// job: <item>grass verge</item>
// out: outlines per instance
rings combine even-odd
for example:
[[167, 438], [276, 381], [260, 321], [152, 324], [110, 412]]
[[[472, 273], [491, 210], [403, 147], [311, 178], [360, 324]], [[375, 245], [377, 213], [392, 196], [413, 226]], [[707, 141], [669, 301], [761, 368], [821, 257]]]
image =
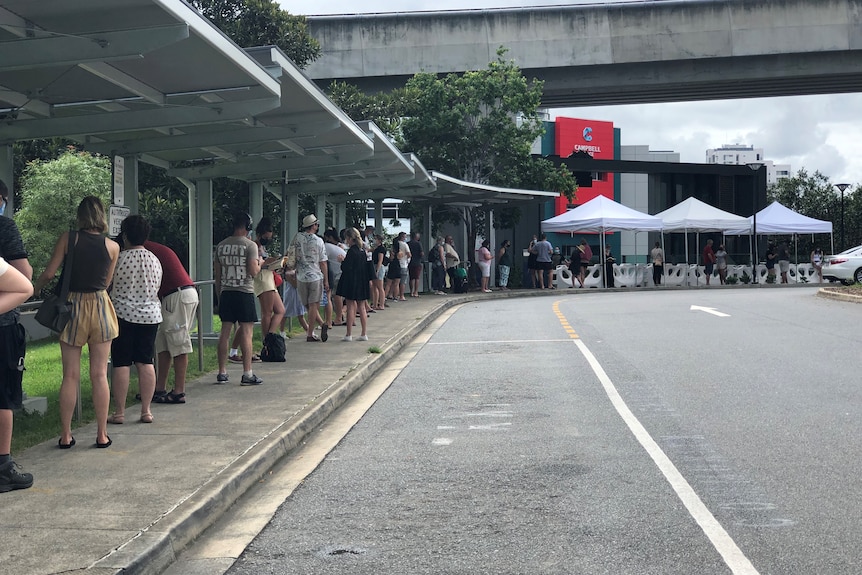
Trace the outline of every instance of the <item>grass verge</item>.
[[[62, 378], [62, 367], [60, 347], [56, 337], [28, 343], [23, 382], [24, 391], [31, 397], [46, 397], [48, 405], [45, 415], [20, 411], [15, 412], [12, 453], [16, 453], [33, 446], [59, 436], [61, 430], [59, 411], [59, 391]], [[89, 373], [89, 354], [86, 345], [82, 351], [81, 370], [81, 391], [82, 417], [80, 423], [73, 418], [73, 429], [91, 423], [94, 419], [92, 400], [92, 389]], [[188, 381], [217, 370], [216, 340], [205, 341], [203, 348], [203, 370], [198, 369], [198, 348], [196, 340], [193, 336], [194, 351], [190, 357], [187, 375]], [[138, 385], [136, 371], [132, 369], [129, 391], [126, 400], [127, 406], [137, 404]], [[253, 350], [261, 349], [261, 339], [258, 326], [255, 330]], [[290, 335], [304, 333], [297, 323]], [[173, 389], [173, 371], [170, 372], [167, 388]], [[216, 316], [213, 329], [218, 332], [222, 326]]]

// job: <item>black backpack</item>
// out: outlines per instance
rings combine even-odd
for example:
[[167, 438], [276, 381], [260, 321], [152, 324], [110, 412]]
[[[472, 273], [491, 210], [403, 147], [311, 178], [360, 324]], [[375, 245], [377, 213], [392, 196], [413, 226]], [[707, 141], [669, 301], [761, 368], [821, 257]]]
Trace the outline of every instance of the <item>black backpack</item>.
[[262, 362], [286, 362], [286, 346], [284, 338], [280, 334], [274, 333], [267, 333], [264, 339], [263, 346], [260, 356]]

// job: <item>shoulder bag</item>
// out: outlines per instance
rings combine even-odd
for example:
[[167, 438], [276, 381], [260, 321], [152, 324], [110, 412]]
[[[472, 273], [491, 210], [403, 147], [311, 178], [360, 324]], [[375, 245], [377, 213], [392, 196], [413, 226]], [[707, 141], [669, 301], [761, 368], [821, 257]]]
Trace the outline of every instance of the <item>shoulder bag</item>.
[[40, 324], [58, 333], [62, 331], [72, 315], [72, 305], [68, 300], [69, 287], [73, 260], [73, 250], [76, 243], [76, 232], [70, 230], [66, 256], [62, 274], [63, 279], [59, 294], [51, 294], [46, 297], [35, 315], [35, 320]]

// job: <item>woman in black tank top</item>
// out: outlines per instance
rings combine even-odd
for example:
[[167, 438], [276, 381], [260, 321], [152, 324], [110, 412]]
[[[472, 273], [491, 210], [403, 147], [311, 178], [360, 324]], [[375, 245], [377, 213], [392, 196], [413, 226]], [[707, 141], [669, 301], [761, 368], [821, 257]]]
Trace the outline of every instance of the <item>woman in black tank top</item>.
[[[71, 247], [73, 256], [71, 269], [62, 273], [71, 273], [69, 300], [72, 305], [72, 317], [59, 336], [63, 363], [63, 378], [60, 391], [60, 409], [62, 430], [58, 444], [61, 449], [68, 449], [76, 445], [71, 430], [71, 422], [77, 399], [77, 390], [80, 379], [80, 362], [83, 345], [88, 345], [93, 398], [97, 427], [96, 446], [104, 448], [112, 444], [107, 432], [107, 423], [110, 395], [107, 379], [107, 366], [111, 342], [118, 334], [116, 314], [106, 290], [111, 283], [119, 252], [119, 245], [103, 235], [108, 229], [104, 207], [100, 199], [94, 196], [83, 198], [77, 209], [78, 231], [73, 235], [74, 243]], [[70, 232], [64, 232], [58, 240], [45, 270], [36, 281], [35, 290], [38, 295], [44, 286], [52, 280], [65, 259], [69, 244]]]

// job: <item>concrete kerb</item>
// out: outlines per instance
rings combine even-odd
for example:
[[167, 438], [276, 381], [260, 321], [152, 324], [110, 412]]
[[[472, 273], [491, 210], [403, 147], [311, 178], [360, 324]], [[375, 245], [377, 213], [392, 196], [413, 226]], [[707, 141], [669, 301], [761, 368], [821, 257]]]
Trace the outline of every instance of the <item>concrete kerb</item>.
[[89, 570], [108, 569], [119, 575], [158, 575], [176, 560], [179, 553], [219, 519], [240, 497], [259, 481], [286, 455], [298, 447], [305, 438], [387, 365], [397, 354], [446, 310], [453, 306], [488, 298], [478, 294], [444, 299], [424, 316], [414, 321], [387, 340], [379, 354], [370, 354], [351, 371], [316, 397], [297, 414], [284, 421], [187, 498], [117, 549], [95, 563]]
[[862, 296], [846, 293], [839, 292], [833, 289], [827, 288], [822, 288], [818, 290], [816, 296], [839, 301], [854, 303], [862, 303]]
[[[103, 571], [126, 575], [158, 575], [176, 560], [179, 553], [219, 519], [231, 506], [286, 455], [299, 446], [306, 437], [387, 365], [399, 352], [449, 308], [471, 302], [499, 298], [555, 296], [605, 292], [609, 290], [548, 289], [542, 290], [496, 292], [491, 296], [479, 293], [448, 297], [423, 316], [410, 323], [385, 342], [379, 354], [370, 354], [343, 377], [319, 394], [300, 411], [280, 424], [208, 481], [195, 492], [118, 548], [93, 564], [87, 571]], [[825, 297], [845, 296], [822, 289], [817, 294]], [[859, 296], [849, 296], [845, 301], [862, 301]]]

